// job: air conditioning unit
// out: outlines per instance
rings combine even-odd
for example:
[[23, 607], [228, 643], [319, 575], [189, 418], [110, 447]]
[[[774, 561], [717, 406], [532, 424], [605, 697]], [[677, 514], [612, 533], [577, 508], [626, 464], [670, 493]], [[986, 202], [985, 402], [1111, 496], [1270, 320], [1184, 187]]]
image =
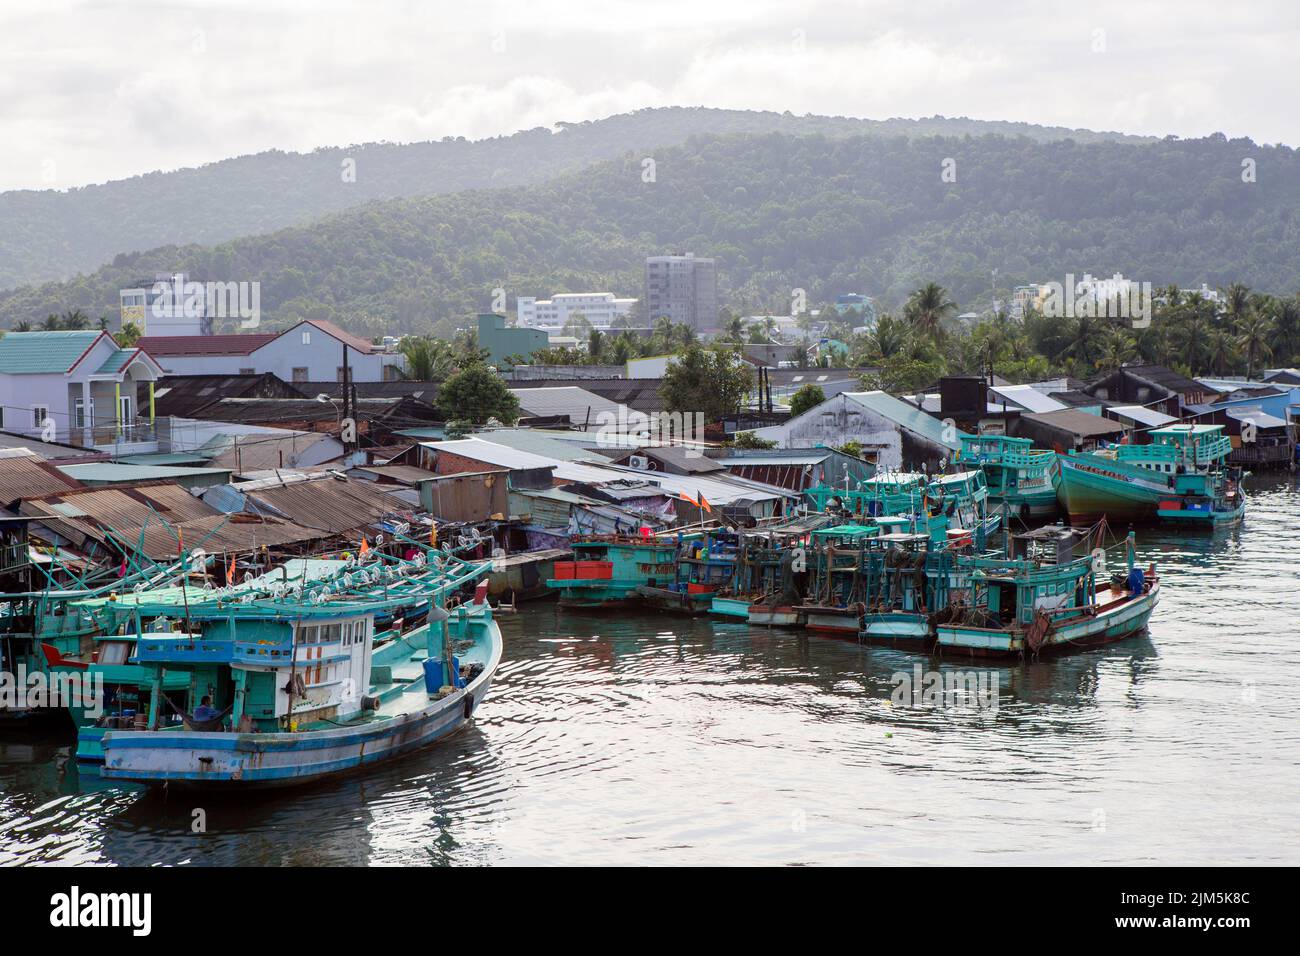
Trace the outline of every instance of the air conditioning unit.
[[638, 455], [631, 455], [629, 458], [629, 463], [631, 467], [639, 469], [648, 469], [649, 465], [649, 461], [646, 456]]

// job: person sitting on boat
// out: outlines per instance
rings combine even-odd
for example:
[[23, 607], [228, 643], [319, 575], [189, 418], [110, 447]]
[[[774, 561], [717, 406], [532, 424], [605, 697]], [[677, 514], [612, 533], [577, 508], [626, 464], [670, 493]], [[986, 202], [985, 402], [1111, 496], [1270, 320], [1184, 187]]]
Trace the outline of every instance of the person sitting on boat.
[[210, 696], [205, 695], [192, 715], [195, 721], [203, 722], [213, 720], [223, 715], [224, 712], [219, 710], [212, 706], [212, 700]]

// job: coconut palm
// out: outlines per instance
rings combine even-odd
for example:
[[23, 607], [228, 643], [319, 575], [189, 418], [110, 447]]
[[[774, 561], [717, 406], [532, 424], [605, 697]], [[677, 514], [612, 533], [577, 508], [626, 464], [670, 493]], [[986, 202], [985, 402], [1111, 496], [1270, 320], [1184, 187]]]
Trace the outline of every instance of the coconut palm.
[[957, 310], [957, 304], [951, 300], [946, 289], [934, 282], [930, 282], [913, 292], [909, 298], [905, 307], [905, 313], [918, 334], [927, 336], [941, 343], [946, 335], [941, 322]]
[[1234, 282], [1223, 291], [1224, 297], [1223, 311], [1229, 323], [1230, 328], [1237, 329], [1249, 310], [1251, 299], [1251, 293], [1247, 286], [1239, 282]]
[[1226, 375], [1236, 364], [1240, 356], [1236, 338], [1229, 330], [1222, 328], [1215, 328], [1210, 334], [1208, 345], [1208, 359], [1210, 368], [1218, 375]]
[[1109, 370], [1118, 369], [1137, 355], [1136, 348], [1131, 334], [1121, 327], [1111, 326], [1101, 337], [1100, 354], [1095, 364], [1099, 370]]
[[1252, 310], [1242, 318], [1239, 326], [1237, 342], [1247, 359], [1247, 379], [1251, 377], [1260, 359], [1267, 357], [1273, 353], [1269, 344], [1274, 330], [1272, 321]]

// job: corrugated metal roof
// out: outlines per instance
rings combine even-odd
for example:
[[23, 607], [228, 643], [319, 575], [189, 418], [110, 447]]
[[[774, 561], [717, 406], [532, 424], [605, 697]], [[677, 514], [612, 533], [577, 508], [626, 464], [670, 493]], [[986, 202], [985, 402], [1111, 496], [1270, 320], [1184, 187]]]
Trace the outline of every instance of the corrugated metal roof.
[[953, 450], [959, 450], [961, 446], [961, 432], [950, 438], [946, 437], [944, 423], [909, 404], [882, 391], [877, 390], [865, 392], [844, 392], [845, 397], [913, 432]]
[[179, 535], [188, 549], [203, 548], [209, 552], [247, 550], [263, 545], [272, 546], [314, 540], [324, 536], [319, 530], [301, 527], [276, 518], [264, 519], [250, 515], [223, 515], [176, 484], [164, 482], [127, 488], [102, 488], [49, 494], [24, 500], [19, 507], [22, 514], [36, 518], [80, 547], [90, 540], [107, 546], [113, 539], [156, 560], [177, 555]]
[[196, 478], [209, 476], [223, 480], [231, 474], [231, 469], [153, 465], [123, 464], [107, 462], [57, 466], [60, 470], [82, 482], [132, 482]]
[[1115, 434], [1123, 431], [1124, 426], [1113, 420], [1071, 408], [1045, 413], [1027, 413], [1022, 416], [1022, 420], [1029, 420], [1067, 431], [1083, 437]]
[[374, 475], [404, 484], [415, 485], [421, 481], [439, 478], [437, 474], [418, 467], [406, 465], [370, 465], [356, 467], [350, 470], [363, 476]]
[[459, 455], [478, 461], [515, 470], [524, 470], [542, 468], [553, 468], [555, 477], [562, 480], [600, 483], [624, 478], [623, 473], [607, 468], [565, 461], [521, 451], [477, 437], [458, 440], [421, 443], [426, 447]]
[[1003, 386], [994, 386], [991, 390], [1009, 402], [1033, 412], [1044, 412], [1057, 411], [1068, 407], [1064, 404], [1030, 385], [1005, 385]]
[[1130, 419], [1142, 425], [1153, 427], [1159, 427], [1178, 420], [1177, 418], [1140, 405], [1129, 405], [1125, 406], [1112, 406], [1107, 410]]
[[328, 476], [257, 489], [246, 493], [250, 503], [245, 505], [245, 512], [264, 513], [267, 508], [275, 514], [304, 527], [339, 533], [367, 527], [399, 509], [396, 502], [386, 494], [383, 486], [366, 481]]
[[627, 408], [587, 390], [574, 386], [515, 388], [509, 389], [519, 400], [521, 408], [527, 414], [538, 417], [567, 415], [571, 423], [578, 425], [589, 423], [593, 428], [602, 414], [618, 416], [620, 408]]
[[20, 498], [79, 488], [83, 487], [79, 481], [50, 464], [43, 458], [23, 448], [0, 449], [0, 505], [6, 505]]
[[0, 373], [14, 374], [66, 373], [92, 347], [100, 336], [107, 334], [97, 330], [79, 330], [75, 331], [52, 331], [10, 332], [0, 339]]
[[1258, 407], [1252, 406], [1250, 407], [1233, 407], [1224, 409], [1225, 414], [1229, 417], [1237, 420], [1250, 422], [1261, 428], [1273, 428], [1286, 427], [1287, 421], [1267, 413]]
[[581, 441], [573, 441], [558, 437], [556, 433], [530, 429], [495, 429], [478, 433], [478, 437], [517, 450], [564, 461], [592, 461], [598, 464], [602, 461], [621, 453], [624, 449], [611, 447], [600, 451], [593, 434], [586, 432], [575, 432], [566, 434], [583, 437]]

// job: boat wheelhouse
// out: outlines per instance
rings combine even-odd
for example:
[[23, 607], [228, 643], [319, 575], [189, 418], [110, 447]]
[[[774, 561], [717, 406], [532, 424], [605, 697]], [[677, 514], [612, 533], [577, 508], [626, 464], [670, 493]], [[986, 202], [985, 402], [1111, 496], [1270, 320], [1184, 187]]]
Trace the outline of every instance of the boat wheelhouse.
[[559, 602], [562, 607], [592, 609], [628, 607], [640, 603], [639, 587], [656, 587], [676, 581], [676, 543], [654, 537], [602, 536], [575, 538], [571, 543], [573, 561], [555, 561], [555, 577], [547, 581], [547, 585], [559, 593]]
[[1145, 571], [1136, 566], [1134, 537], [1131, 531], [1126, 542], [1127, 569], [1098, 583], [1098, 576], [1106, 574], [1104, 551], [1098, 550], [1076, 557], [1076, 549], [1087, 551], [1091, 535], [1060, 526], [1049, 526], [1012, 538], [1011, 553], [1004, 557], [972, 557], [965, 563], [971, 571], [972, 599], [952, 620], [937, 627], [937, 642], [942, 653], [961, 652], [983, 656], [1038, 655], [1041, 651], [1093, 645], [1123, 639], [1145, 628], [1159, 598], [1160, 582], [1153, 562]]
[[900, 531], [878, 536], [868, 542], [863, 557], [861, 585], [866, 604], [860, 636], [869, 643], [930, 645], [933, 641], [936, 623], [955, 605], [970, 601], [970, 575], [961, 559], [975, 547], [969, 535], [938, 543], [931, 535]]
[[825, 633], [858, 636], [864, 606], [860, 593], [861, 554], [866, 541], [883, 533], [880, 522], [907, 521], [900, 519], [876, 519], [871, 523], [861, 524], [853, 523], [838, 525], [812, 532], [809, 550], [810, 582], [802, 604], [795, 609], [803, 615], [806, 629]]
[[[152, 634], [138, 627], [134, 661], [147, 672], [149, 693], [142, 727], [138, 711], [131, 729], [111, 728], [102, 736], [104, 778], [156, 785], [233, 786], [280, 786], [318, 779], [399, 755], [447, 735], [466, 723], [486, 693], [501, 656], [501, 637], [485, 598], [490, 563], [473, 564], [439, 552], [419, 552], [409, 561], [379, 555], [372, 563], [358, 562], [319, 582], [219, 590], [188, 600], [187, 633]], [[98, 599], [86, 605], [111, 633], [124, 623], [175, 613], [175, 603], [141, 592], [132, 602]], [[375, 644], [375, 616], [410, 606], [414, 600], [429, 605], [424, 625]], [[169, 674], [185, 674], [184, 705], [163, 691]], [[453, 595], [479, 581], [474, 603], [445, 609]]]
[[662, 585], [643, 585], [637, 588], [637, 593], [648, 608], [674, 613], [701, 614], [711, 611], [715, 595], [732, 585], [741, 548], [741, 537], [737, 532], [726, 529], [711, 529], [705, 532], [679, 537], [675, 581]]
[[1031, 439], [999, 435], [962, 436], [962, 446], [957, 458], [958, 464], [980, 467], [987, 477], [990, 511], [1018, 515], [1022, 520], [1055, 515], [1059, 509], [1057, 491], [1059, 480], [1055, 451], [1034, 448]]
[[1246, 502], [1239, 469], [1225, 465], [1232, 448], [1223, 425], [1177, 424], [1150, 430], [1150, 444], [1123, 444], [1092, 453], [1071, 453], [1060, 458], [1059, 498], [1072, 524], [1091, 524], [1104, 517], [1113, 522], [1165, 521], [1210, 527], [1234, 523], [1244, 518]]

